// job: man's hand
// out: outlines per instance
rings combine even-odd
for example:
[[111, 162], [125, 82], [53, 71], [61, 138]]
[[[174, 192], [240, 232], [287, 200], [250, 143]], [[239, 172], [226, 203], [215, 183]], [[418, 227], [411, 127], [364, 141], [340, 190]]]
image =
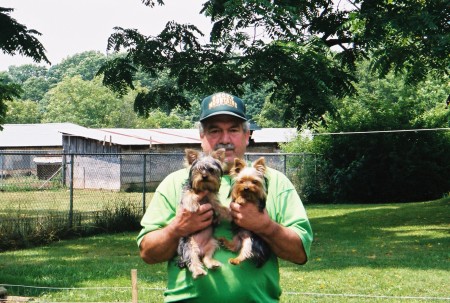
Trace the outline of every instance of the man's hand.
[[[140, 251], [141, 257], [146, 263], [153, 264], [169, 260], [176, 254], [177, 249], [180, 238], [189, 235], [205, 228], [212, 224], [214, 213], [211, 204], [207, 203], [200, 206], [196, 212], [192, 212], [179, 208], [173, 221], [165, 227], [148, 233], [144, 237], [140, 246]], [[206, 192], [196, 194], [199, 202], [207, 193], [207, 192]]]
[[264, 232], [265, 229], [269, 227], [272, 221], [265, 209], [261, 213], [255, 203], [249, 203], [239, 204], [234, 202], [230, 203], [231, 215], [235, 223], [243, 228], [254, 232], [257, 234]]
[[207, 203], [200, 206], [196, 212], [191, 212], [182, 208], [178, 209], [176, 216], [174, 220], [170, 225], [174, 225], [173, 226], [176, 232], [178, 238], [187, 236], [205, 228], [212, 224], [214, 213], [211, 204]]
[[261, 213], [255, 203], [250, 203], [240, 204], [232, 202], [230, 204], [231, 214], [233, 219], [236, 224], [245, 229], [252, 231], [263, 239], [270, 247], [273, 252], [280, 258], [299, 264], [304, 264], [307, 260], [306, 254], [303, 247], [303, 244], [299, 236], [292, 230], [279, 224], [271, 219], [266, 209]]

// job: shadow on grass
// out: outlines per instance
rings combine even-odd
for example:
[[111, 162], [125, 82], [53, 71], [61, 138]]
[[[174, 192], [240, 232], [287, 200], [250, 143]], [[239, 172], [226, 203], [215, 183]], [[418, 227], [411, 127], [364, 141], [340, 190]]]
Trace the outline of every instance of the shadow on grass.
[[[449, 228], [450, 198], [431, 202], [384, 205], [328, 205], [310, 206], [310, 218], [315, 236], [311, 258], [306, 266], [302, 267], [282, 261], [280, 270], [295, 271], [300, 270], [305, 272], [324, 271], [329, 269], [366, 268], [409, 268], [421, 270], [449, 270]], [[130, 287], [130, 270], [134, 268], [138, 269], [138, 279], [143, 287], [164, 287], [166, 282], [166, 263], [148, 266], [140, 258], [135, 239], [137, 232], [100, 235], [92, 237], [58, 242], [47, 246], [19, 251], [0, 253], [0, 283], [49, 287], [87, 287], [91, 286]], [[46, 293], [49, 289], [33, 289], [31, 293], [21, 295], [39, 296]]]
[[[449, 262], [450, 230], [450, 198], [431, 202], [385, 205], [344, 205], [324, 206], [324, 210], [333, 207], [337, 210], [329, 215], [325, 214], [321, 215], [320, 206], [316, 208], [312, 207], [317, 215], [310, 218], [315, 237], [312, 249], [312, 256], [307, 266], [302, 269], [308, 271], [328, 269], [341, 269], [351, 267], [391, 268], [403, 268], [450, 270]], [[295, 266], [283, 261], [282, 266], [287, 267]]]

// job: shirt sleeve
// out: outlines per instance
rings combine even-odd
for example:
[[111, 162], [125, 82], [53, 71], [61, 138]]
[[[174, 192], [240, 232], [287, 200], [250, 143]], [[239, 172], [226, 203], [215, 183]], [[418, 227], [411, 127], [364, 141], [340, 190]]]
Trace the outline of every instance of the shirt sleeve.
[[272, 171], [269, 177], [267, 208], [269, 214], [273, 220], [282, 225], [293, 230], [301, 239], [308, 259], [310, 255], [310, 250], [313, 239], [313, 232], [304, 206], [295, 188], [288, 178], [280, 172]]
[[160, 229], [166, 226], [174, 219], [179, 201], [183, 185], [185, 170], [173, 173], [165, 178], [160, 184], [156, 190], [144, 215], [141, 221], [142, 228], [137, 237], [137, 244], [139, 246], [144, 236], [148, 233], [155, 230]]

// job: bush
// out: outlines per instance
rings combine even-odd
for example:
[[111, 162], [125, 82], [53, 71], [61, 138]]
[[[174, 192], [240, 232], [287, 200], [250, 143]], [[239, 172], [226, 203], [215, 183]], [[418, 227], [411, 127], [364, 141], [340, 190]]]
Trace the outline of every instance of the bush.
[[44, 245], [59, 240], [102, 233], [110, 233], [139, 230], [140, 226], [139, 221], [143, 211], [131, 203], [123, 202], [117, 204], [102, 211], [92, 212], [78, 212], [73, 214], [71, 220], [68, 220], [67, 214], [56, 213], [52, 213], [35, 217], [25, 217], [18, 215], [14, 218], [8, 219], [2, 219], [0, 222], [0, 252], [10, 250], [26, 248], [40, 245]]
[[[284, 149], [289, 152], [306, 152], [320, 154], [323, 159], [317, 181], [317, 172], [308, 167], [298, 175], [302, 181], [301, 192], [309, 202], [330, 203], [381, 203], [431, 200], [440, 198], [450, 190], [450, 179], [448, 175], [450, 168], [450, 132], [444, 130], [450, 126], [450, 111], [446, 109], [444, 102], [448, 95], [446, 80], [429, 78], [415, 87], [407, 85], [401, 75], [390, 74], [384, 79], [371, 79], [365, 65], [359, 66], [359, 76], [360, 82], [356, 85], [358, 92], [357, 96], [348, 97], [335, 101], [336, 115], [327, 114], [323, 118], [322, 124], [317, 124], [314, 130], [316, 134], [312, 140], [306, 140], [300, 137], [295, 141], [286, 145]], [[413, 131], [440, 128], [442, 130]]]

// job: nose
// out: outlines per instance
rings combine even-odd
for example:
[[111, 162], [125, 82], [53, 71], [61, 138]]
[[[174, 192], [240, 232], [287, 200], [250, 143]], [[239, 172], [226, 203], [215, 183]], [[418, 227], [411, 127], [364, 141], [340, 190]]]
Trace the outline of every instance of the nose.
[[225, 130], [222, 134], [221, 138], [220, 142], [221, 141], [220, 143], [225, 144], [227, 144], [231, 142], [230, 139], [230, 134], [226, 131]]

